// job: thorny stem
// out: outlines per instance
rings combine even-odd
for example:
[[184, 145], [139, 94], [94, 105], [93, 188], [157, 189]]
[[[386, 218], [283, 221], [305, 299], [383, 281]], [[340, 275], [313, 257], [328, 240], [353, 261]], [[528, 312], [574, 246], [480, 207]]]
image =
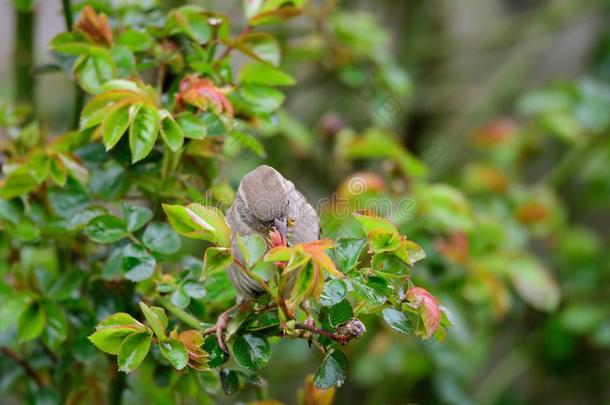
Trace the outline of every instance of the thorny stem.
[[26, 373], [39, 387], [43, 387], [45, 384], [40, 376], [31, 366], [28, 362], [17, 353], [8, 348], [4, 347], [0, 347], [0, 352], [10, 358], [16, 363], [23, 368]]

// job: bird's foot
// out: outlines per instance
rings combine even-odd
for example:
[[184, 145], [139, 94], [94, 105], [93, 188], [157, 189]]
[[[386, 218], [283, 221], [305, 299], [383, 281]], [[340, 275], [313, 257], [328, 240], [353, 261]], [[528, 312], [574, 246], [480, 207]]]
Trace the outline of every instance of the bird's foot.
[[224, 333], [228, 325], [232, 318], [232, 314], [234, 310], [241, 306], [238, 304], [233, 306], [221, 313], [218, 317], [215, 325], [203, 331], [204, 336], [215, 334], [217, 338], [218, 343], [221, 350], [226, 356], [230, 356], [224, 337]]

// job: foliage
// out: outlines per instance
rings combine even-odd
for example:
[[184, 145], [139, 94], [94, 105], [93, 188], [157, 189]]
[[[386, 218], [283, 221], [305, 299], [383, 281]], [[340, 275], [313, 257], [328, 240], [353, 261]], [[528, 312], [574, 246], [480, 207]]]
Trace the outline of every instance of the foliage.
[[[199, 384], [217, 377], [227, 396], [248, 381], [256, 380], [271, 358], [270, 339], [305, 338], [325, 355], [312, 381], [321, 390], [344, 384], [349, 362], [339, 348], [366, 331], [358, 316], [376, 313], [402, 334], [443, 335], [442, 311], [436, 299], [410, 281], [410, 268], [425, 256], [422, 249], [386, 220], [368, 213], [356, 214], [364, 233], [357, 238], [324, 239], [288, 247], [255, 236], [241, 237], [238, 244], [246, 263], [232, 259], [230, 231], [222, 211], [211, 204], [220, 202], [214, 188], [232, 189], [215, 174], [221, 158], [245, 150], [262, 156], [265, 152], [256, 137], [247, 133], [271, 122], [286, 97], [277, 87], [295, 84], [295, 80], [280, 68], [280, 46], [277, 38], [257, 27], [279, 22], [300, 14], [300, 2], [245, 3], [249, 26], [233, 37], [227, 17], [193, 6], [179, 7], [151, 20], [125, 28], [114, 24], [115, 15], [84, 5], [73, 30], [57, 35], [49, 47], [71, 64], [71, 75], [90, 96], [81, 113], [77, 130], [52, 138], [31, 123], [20, 127], [19, 117], [7, 115], [6, 124], [17, 133], [6, 148], [9, 153], [1, 188], [3, 253], [7, 261], [2, 291], [6, 309], [0, 318], [9, 347], [38, 339], [53, 361], [84, 362], [88, 370], [105, 359], [91, 353], [89, 343], [116, 358], [116, 371], [128, 373], [137, 369], [147, 357], [182, 372], [178, 381], [191, 380]], [[212, 328], [204, 328], [219, 310], [227, 309], [236, 296], [224, 270], [234, 262], [269, 293], [235, 311], [227, 330], [230, 353], [223, 353]], [[80, 395], [75, 384], [66, 388], [58, 381], [82, 378], [67, 370], [53, 376], [52, 395], [62, 399]], [[239, 52], [249, 59], [233, 74], [232, 58]], [[183, 237], [208, 242], [186, 248]], [[88, 355], [61, 350], [65, 347], [80, 347]], [[203, 199], [204, 190], [212, 190], [212, 199]], [[238, 367], [226, 367], [230, 356]], [[196, 395], [203, 401], [209, 388]], [[189, 250], [204, 259], [189, 256]], [[229, 151], [228, 140], [236, 140]]]
[[[382, 403], [423, 395], [422, 402], [487, 403], [498, 401], [525, 368], [567, 370], [579, 361], [591, 364], [610, 343], [608, 309], [599, 287], [609, 280], [607, 238], [587, 224], [587, 216], [608, 206], [610, 88], [606, 82], [590, 77], [533, 90], [516, 100], [513, 116], [493, 119], [476, 130], [464, 145], [471, 154], [442, 174], [434, 164], [445, 145], [427, 150], [408, 148], [395, 131], [409, 109], [402, 105], [416, 85], [389, 52], [389, 32], [370, 14], [337, 7], [335, 2], [245, 1], [239, 20], [192, 4], [169, 9], [163, 3], [85, 1], [63, 11], [69, 20], [78, 13], [73, 25], [50, 41], [57, 69], [63, 69], [77, 83], [78, 122], [64, 134], [49, 135], [43, 120], [27, 104], [0, 104], [0, 126], [8, 136], [0, 146], [4, 158], [0, 188], [0, 271], [0, 392], [35, 402], [66, 403], [127, 402], [141, 403], [216, 402], [228, 395], [269, 404], [266, 379], [272, 396], [286, 399], [293, 368], [299, 370], [299, 403], [331, 404], [334, 399], [351, 401], [345, 383], [367, 391], [359, 402]], [[311, 194], [334, 194], [318, 206], [323, 231], [321, 240], [286, 247], [274, 237], [240, 236], [237, 241], [244, 263], [232, 258], [230, 230], [224, 216], [242, 174], [265, 158], [290, 178], [316, 184]], [[267, 292], [257, 300], [234, 306], [237, 296], [225, 270], [235, 264]], [[293, 99], [325, 114], [317, 129], [297, 112]], [[306, 98], [308, 69], [332, 97]], [[221, 314], [230, 316], [225, 335], [228, 353], [217, 339], [215, 323]], [[34, 2], [14, 1], [19, 12], [32, 13]], [[551, 172], [540, 174], [537, 161], [551, 157]], [[303, 358], [307, 345], [315, 352], [315, 364]], [[507, 353], [501, 342], [515, 344]]]

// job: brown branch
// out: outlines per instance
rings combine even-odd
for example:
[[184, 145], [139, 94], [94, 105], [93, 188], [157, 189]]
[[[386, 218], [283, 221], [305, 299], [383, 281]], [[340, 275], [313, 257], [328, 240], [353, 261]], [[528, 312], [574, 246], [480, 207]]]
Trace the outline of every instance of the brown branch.
[[350, 336], [339, 334], [335, 334], [325, 330], [316, 327], [316, 326], [299, 323], [295, 325], [295, 329], [308, 331], [328, 338], [342, 345], [347, 344], [351, 338]]
[[10, 358], [16, 363], [23, 368], [26, 373], [39, 387], [43, 387], [45, 384], [41, 377], [31, 366], [28, 362], [17, 353], [8, 348], [4, 347], [0, 347], [0, 352]]
[[56, 365], [59, 361], [60, 360], [57, 354], [50, 349], [44, 342], [40, 341], [42, 347], [47, 356], [51, 359], [54, 364]]

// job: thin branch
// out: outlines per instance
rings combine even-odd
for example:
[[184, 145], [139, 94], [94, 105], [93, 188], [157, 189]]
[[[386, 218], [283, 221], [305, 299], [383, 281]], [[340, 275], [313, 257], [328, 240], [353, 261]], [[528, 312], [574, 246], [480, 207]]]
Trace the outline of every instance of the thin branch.
[[328, 338], [342, 345], [344, 345], [349, 342], [350, 338], [349, 336], [339, 334], [335, 334], [325, 330], [316, 327], [316, 326], [299, 323], [295, 325], [295, 329], [308, 331]]
[[43, 350], [46, 354], [52, 361], [55, 365], [58, 363], [60, 359], [59, 359], [58, 355], [54, 352], [41, 340], [40, 343], [43, 349]]
[[8, 348], [4, 347], [0, 347], [0, 352], [10, 358], [16, 363], [23, 368], [27, 375], [40, 387], [46, 386], [44, 382], [40, 375], [34, 370], [28, 362], [17, 353]]
[[175, 306], [167, 299], [162, 297], [157, 297], [156, 301], [169, 312], [175, 316], [181, 321], [197, 330], [201, 330], [203, 329], [198, 319], [192, 315], [188, 313], [182, 309]]

